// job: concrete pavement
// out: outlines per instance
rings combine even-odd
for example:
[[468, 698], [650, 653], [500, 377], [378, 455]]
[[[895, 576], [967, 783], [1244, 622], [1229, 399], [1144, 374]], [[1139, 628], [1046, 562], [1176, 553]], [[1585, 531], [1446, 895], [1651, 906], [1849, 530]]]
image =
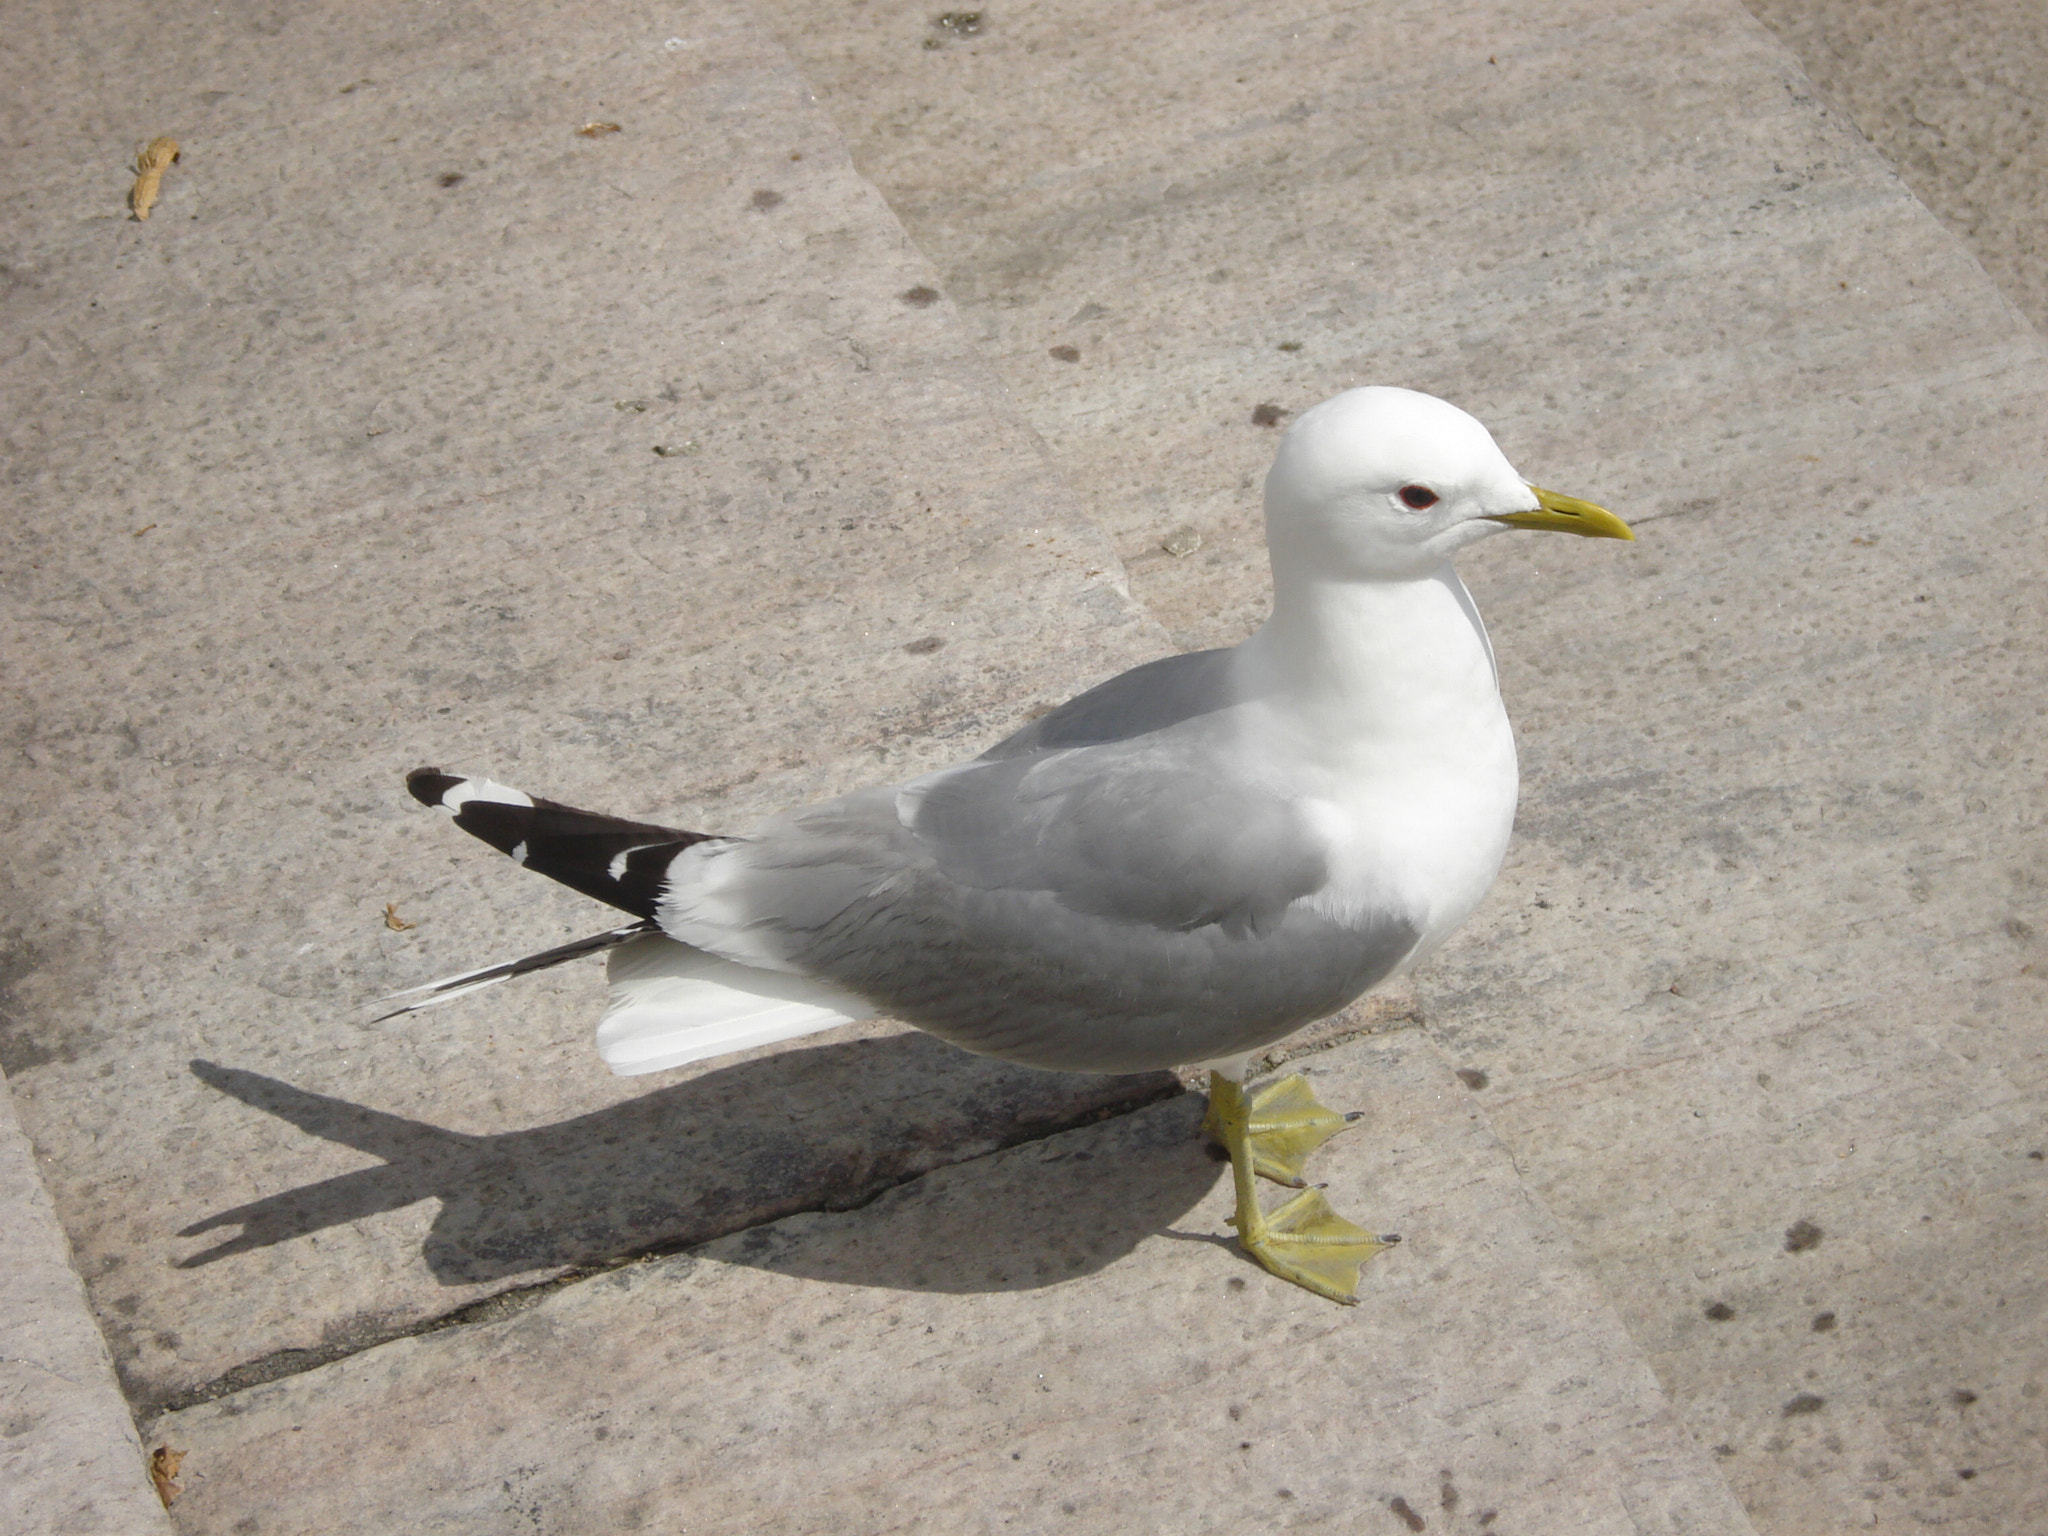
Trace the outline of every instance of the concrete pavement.
[[[80, 119], [14, 112], [8, 433], [18, 507], [4, 623], [17, 657], [6, 1068], [131, 1397], [190, 1447], [186, 1529], [381, 1529], [428, 1493], [450, 1529], [678, 1521], [710, 1501], [789, 1528], [895, 1528], [907, 1488], [939, 1529], [1061, 1517], [1200, 1530], [1220, 1507], [1263, 1528], [1740, 1529], [1806, 1531], [1912, 1521], [2004, 1532], [2040, 1515], [2040, 1074], [2032, 676], [2041, 342], [1743, 11], [1686, 5], [1320, 12], [1048, 7], [977, 23], [686, 8], [413, 18], [45, 16], [27, 62]], [[1221, 1207], [1170, 1082], [1043, 1079], [966, 1061], [886, 1026], [643, 1085], [608, 1083], [587, 1054], [593, 984], [574, 974], [379, 1031], [337, 1002], [594, 926], [588, 907], [492, 863], [401, 802], [393, 771], [441, 758], [604, 807], [709, 826], [954, 755], [1130, 659], [1242, 635], [1262, 602], [1253, 490], [1283, 413], [1367, 376], [1431, 387], [1480, 412], [1532, 477], [1608, 501], [1645, 527], [1634, 551], [1496, 541], [1468, 571], [1494, 629], [1529, 780], [1517, 853], [1489, 908], [1380, 1025], [1427, 1024], [1314, 1057], [1375, 1120], [1331, 1154], [1339, 1208], [1410, 1235], [1369, 1277], [1383, 1306], [1329, 1317], [1213, 1247]], [[170, 130], [189, 146], [149, 226], [77, 174], [105, 145]], [[1241, 1465], [1202, 1415], [1228, 1392], [1131, 1320], [1214, 1360], [1297, 1451]], [[904, 1268], [935, 1231], [943, 1253], [1010, 1256], [960, 1289]], [[1051, 1452], [1007, 1484], [975, 1456], [1020, 1433]], [[1082, 1360], [1050, 1415], [1016, 1356]], [[682, 1245], [691, 1255], [576, 1281], [627, 1254]], [[1075, 1159], [1119, 1171], [1060, 1191]]]
[[2048, 265], [2041, 258], [2048, 221], [2048, 141], [2039, 124], [2040, 103], [2048, 96], [2048, 14], [2026, 0], [1969, 0], [1955, 5], [1896, 0], [1875, 7], [1858, 0], [1751, 0], [1750, 9], [1794, 52], [1820, 92], [1866, 134], [1917, 196], [1964, 242], [2004, 293], [2037, 329], [2048, 328]]
[[[930, 274], [776, 55], [723, 13], [621, 12], [597, 32], [568, 9], [511, 37], [475, 14], [426, 39], [411, 24], [307, 15], [213, 135], [204, 114], [154, 220], [133, 225], [80, 185], [34, 224], [50, 245], [19, 264], [22, 509], [9, 650], [33, 662], [15, 674], [15, 1019], [10, 1074], [132, 1394], [159, 1403], [275, 1353], [348, 1349], [564, 1266], [713, 1235], [819, 1200], [852, 1203], [961, 1149], [984, 1150], [1171, 1086], [991, 1070], [911, 1037], [880, 1048], [866, 1095], [801, 1059], [777, 1073], [787, 1113], [766, 1126], [728, 1101], [724, 1065], [648, 1086], [591, 1070], [592, 966], [487, 1004], [376, 1027], [364, 1005], [385, 990], [608, 926], [606, 911], [491, 859], [411, 804], [400, 775], [422, 761], [466, 765], [562, 798], [690, 825], [744, 826], [772, 807], [946, 759], [1069, 688], [1165, 648], [1122, 590], [1118, 568], [928, 286]], [[285, 122], [318, 124], [320, 159], [265, 153]], [[181, 90], [221, 67], [198, 20]], [[51, 356], [71, 360], [73, 385], [43, 388]], [[306, 177], [307, 196], [280, 205], [278, 177]], [[579, 137], [582, 123], [632, 119], [616, 136]]]
[[[1584, 1285], [1562, 1237], [1529, 1198], [1466, 1089], [1414, 1030], [1337, 1047], [1314, 1059], [1319, 1094], [1366, 1111], [1368, 1128], [1331, 1144], [1315, 1167], [1339, 1205], [1370, 1225], [1396, 1210], [1414, 1236], [1368, 1269], [1365, 1304], [1348, 1310], [1272, 1281], [1227, 1244], [1230, 1181], [1202, 1149], [1193, 1095], [923, 1177], [852, 1213], [802, 1215], [555, 1293], [511, 1319], [387, 1345], [307, 1375], [167, 1416], [155, 1431], [189, 1450], [198, 1474], [179, 1521], [187, 1532], [368, 1530], [806, 1532], [1388, 1530], [1725, 1533], [1750, 1529], [1729, 1489], [1673, 1416], [1611, 1310]], [[406, 1468], [376, 1485], [324, 1475], [334, 1466]]]
[[[1732, 5], [1311, 8], [1172, 4], [1143, 15], [1054, 3], [920, 50], [916, 16], [822, 33], [782, 6], [782, 34], [1046, 438], [1087, 487], [1143, 598], [1185, 645], [1235, 641], [1261, 611], [1253, 402], [1294, 410], [1348, 384], [1394, 377], [1457, 398], [1490, 423], [1525, 474], [1623, 510], [1643, 536], [1631, 550], [1495, 540], [1463, 563], [1494, 637], [1525, 763], [1517, 841], [1489, 905], [1417, 982], [1419, 1012], [1449, 1059], [1487, 1076], [1486, 1111], [1762, 1527], [1800, 1533], [1903, 1518], [2000, 1533], [2046, 1519], [2048, 1309], [2038, 1257], [2045, 1141], [2039, 720], [2042, 440], [2048, 385], [2039, 337], [1747, 13]], [[1186, 516], [1205, 546], [1175, 559], [1160, 536]], [[1884, 31], [1868, 7], [1837, 13], [1840, 27]], [[1786, 1233], [1805, 1220], [1825, 1235], [1789, 1254]], [[1143, 133], [1126, 126], [1131, 101], [1152, 101]]]
[[166, 1536], [170, 1528], [161, 1502], [144, 1475], [145, 1456], [99, 1329], [93, 1320], [66, 1238], [35, 1168], [35, 1159], [0, 1082], [0, 1286], [0, 1530], [80, 1533], [84, 1536]]

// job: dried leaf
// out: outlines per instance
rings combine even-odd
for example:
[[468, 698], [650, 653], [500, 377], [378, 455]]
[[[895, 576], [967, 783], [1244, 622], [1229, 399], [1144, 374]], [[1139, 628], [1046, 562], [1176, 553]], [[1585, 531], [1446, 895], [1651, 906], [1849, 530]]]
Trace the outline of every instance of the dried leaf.
[[417, 924], [404, 920], [398, 916], [395, 902], [387, 903], [384, 912], [384, 920], [388, 929], [395, 931], [406, 931], [415, 929]]
[[578, 135], [591, 138], [598, 138], [621, 132], [621, 125], [615, 122], [591, 121], [575, 130]]
[[162, 1445], [152, 1452], [149, 1464], [149, 1475], [164, 1506], [168, 1509], [181, 1494], [182, 1490], [176, 1481], [180, 1466], [187, 1453]]
[[146, 221], [159, 195], [161, 180], [165, 170], [180, 159], [180, 147], [176, 141], [166, 136], [160, 136], [138, 151], [135, 164], [136, 179], [132, 188], [130, 201], [136, 220]]

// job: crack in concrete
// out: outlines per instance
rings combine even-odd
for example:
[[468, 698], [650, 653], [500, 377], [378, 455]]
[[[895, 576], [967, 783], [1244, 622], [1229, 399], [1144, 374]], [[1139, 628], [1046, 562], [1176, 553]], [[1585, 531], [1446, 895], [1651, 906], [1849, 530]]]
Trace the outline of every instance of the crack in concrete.
[[705, 1237], [644, 1245], [601, 1262], [575, 1266], [542, 1280], [510, 1287], [438, 1315], [330, 1344], [277, 1350], [234, 1367], [211, 1380], [151, 1401], [132, 1404], [138, 1431], [147, 1436], [152, 1425], [169, 1414], [319, 1368], [405, 1338], [419, 1337], [453, 1328], [497, 1323], [527, 1311], [562, 1289], [633, 1266], [668, 1259], [745, 1232], [811, 1214], [843, 1214], [862, 1209], [895, 1190], [936, 1173], [974, 1165], [1013, 1149], [1150, 1108], [1185, 1091], [1170, 1079], [1154, 1094], [1088, 1110], [1051, 1126], [1037, 1127], [974, 1156], [924, 1169], [839, 1200], [826, 1199], [767, 1221], [737, 1227]]
[[[843, 1214], [863, 1209], [895, 1190], [942, 1171], [973, 1166], [1010, 1150], [1141, 1111], [1199, 1086], [1200, 1073], [1182, 1075], [1179, 1088], [1165, 1085], [1152, 1096], [1099, 1107], [1006, 1141], [981, 1154], [912, 1173], [841, 1200], [822, 1199], [816, 1204], [706, 1237], [644, 1245], [601, 1262], [575, 1266], [540, 1281], [511, 1286], [438, 1315], [362, 1337], [312, 1347], [280, 1349], [233, 1367], [211, 1380], [134, 1407], [138, 1431], [147, 1436], [151, 1426], [169, 1414], [310, 1371], [406, 1338], [421, 1337], [453, 1328], [488, 1325], [520, 1315], [565, 1288], [636, 1266], [669, 1259], [739, 1234], [811, 1214]], [[1308, 1030], [1307, 1037], [1286, 1040], [1252, 1060], [1253, 1076], [1263, 1076], [1299, 1059], [1324, 1053], [1365, 1036], [1421, 1028], [1420, 1011], [1411, 1003], [1390, 1017], [1350, 1019], [1324, 1036]]]
[[85, 1389], [87, 1384], [78, 1379], [42, 1362], [24, 1357], [0, 1355], [0, 1366], [13, 1365], [21, 1365], [54, 1378], [76, 1388]]

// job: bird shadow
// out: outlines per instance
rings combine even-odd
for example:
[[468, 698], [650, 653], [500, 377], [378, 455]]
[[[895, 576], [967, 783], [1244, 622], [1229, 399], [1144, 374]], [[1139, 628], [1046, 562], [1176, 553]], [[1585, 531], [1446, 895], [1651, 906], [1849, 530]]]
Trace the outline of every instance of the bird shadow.
[[[1200, 1099], [1121, 1128], [1113, 1178], [1088, 1168], [1089, 1148], [1048, 1141], [1022, 1153], [1049, 1165], [1027, 1192], [1002, 1179], [950, 1215], [920, 1218], [956, 1226], [973, 1264], [932, 1265], [932, 1246], [756, 1238], [752, 1229], [802, 1211], [849, 1211], [918, 1176], [1180, 1094], [1171, 1073], [1115, 1077], [1039, 1072], [964, 1054], [918, 1033], [816, 1046], [753, 1059], [555, 1124], [487, 1135], [467, 1134], [311, 1091], [250, 1071], [195, 1059], [189, 1069], [208, 1086], [309, 1133], [378, 1157], [378, 1165], [290, 1189], [204, 1217], [178, 1233], [187, 1238], [234, 1231], [177, 1263], [195, 1269], [431, 1199], [440, 1205], [421, 1252], [426, 1267], [444, 1286], [470, 1285], [677, 1250], [745, 1231], [720, 1257], [793, 1274], [909, 1290], [1023, 1289], [1104, 1266], [1186, 1213], [1219, 1177], [1194, 1132]], [[1070, 1178], [1078, 1193], [1070, 1202], [1042, 1195]]]

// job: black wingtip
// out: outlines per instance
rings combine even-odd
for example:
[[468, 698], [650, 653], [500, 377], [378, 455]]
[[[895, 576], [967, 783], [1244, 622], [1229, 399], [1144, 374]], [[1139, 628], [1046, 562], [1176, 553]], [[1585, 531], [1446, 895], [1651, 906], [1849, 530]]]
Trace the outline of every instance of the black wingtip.
[[431, 807], [441, 807], [446, 791], [465, 781], [459, 776], [449, 775], [439, 768], [430, 766], [414, 769], [406, 775], [407, 790], [421, 803]]
[[423, 805], [452, 812], [457, 827], [542, 874], [645, 920], [653, 917], [666, 888], [668, 866], [676, 856], [708, 835], [587, 812], [433, 767], [420, 767], [406, 775], [407, 790]]

